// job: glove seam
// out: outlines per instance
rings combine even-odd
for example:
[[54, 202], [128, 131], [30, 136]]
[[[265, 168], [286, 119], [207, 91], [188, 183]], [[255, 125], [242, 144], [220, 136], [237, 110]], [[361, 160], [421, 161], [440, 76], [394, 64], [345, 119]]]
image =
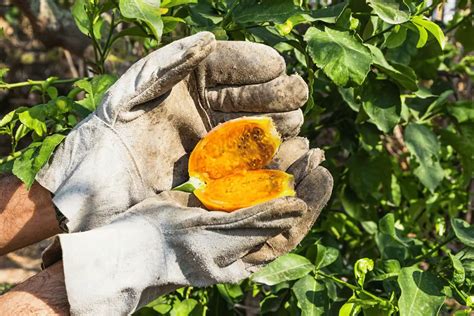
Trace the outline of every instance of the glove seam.
[[142, 188], [146, 188], [143, 178], [144, 180], [143, 175], [131, 150], [128, 145], [122, 138], [118, 130], [115, 129], [113, 125], [109, 124], [103, 120], [95, 113], [94, 115], [103, 125], [114, 133], [126, 150], [127, 153], [130, 158], [137, 173], [141, 182]]
[[[206, 93], [205, 80], [205, 69], [202, 68], [202, 66], [198, 66], [189, 74], [192, 79], [187, 81], [188, 89], [191, 88], [195, 90], [197, 96], [195, 99], [196, 106], [207, 131], [210, 131], [216, 123], [212, 119], [211, 110], [210, 106], [207, 101]], [[191, 95], [195, 95], [192, 92]]]
[[[202, 225], [196, 225], [179, 228], [173, 228], [173, 231], [179, 230], [179, 231], [196, 228], [224, 228], [223, 226], [230, 224], [237, 224], [243, 221], [251, 219], [269, 210], [264, 210], [254, 214], [250, 215], [235, 221], [224, 223], [213, 225], [206, 224]], [[166, 234], [170, 233], [166, 230], [162, 231]]]

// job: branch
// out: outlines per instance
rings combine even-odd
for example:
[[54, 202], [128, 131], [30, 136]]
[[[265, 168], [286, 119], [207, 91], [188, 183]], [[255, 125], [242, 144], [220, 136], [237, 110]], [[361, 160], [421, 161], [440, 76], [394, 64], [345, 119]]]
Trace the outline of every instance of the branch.
[[[47, 81], [45, 80], [28, 80], [28, 81], [13, 83], [8, 83], [0, 82], [0, 89], [9, 89], [22, 87], [36, 85], [40, 85]], [[83, 79], [85, 78], [71, 78], [69, 79], [56, 79], [50, 82], [50, 84], [59, 84], [72, 83], [79, 80]]]

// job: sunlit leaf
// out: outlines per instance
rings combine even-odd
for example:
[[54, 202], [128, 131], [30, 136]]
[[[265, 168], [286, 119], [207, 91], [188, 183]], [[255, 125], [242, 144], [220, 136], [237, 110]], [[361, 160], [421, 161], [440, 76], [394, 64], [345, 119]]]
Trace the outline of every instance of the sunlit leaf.
[[301, 309], [301, 316], [309, 316], [324, 315], [328, 310], [329, 304], [327, 292], [325, 286], [310, 275], [306, 275], [295, 283], [292, 288], [293, 293], [294, 292], [298, 302], [298, 305]]
[[408, 8], [404, 2], [400, 0], [369, 0], [368, 3], [373, 9], [375, 13], [384, 21], [390, 24], [400, 24], [405, 22], [409, 20], [410, 14]]
[[398, 278], [398, 282], [401, 290], [401, 294], [398, 305], [401, 316], [422, 316], [437, 315], [443, 303], [445, 298], [442, 293], [443, 283], [435, 276], [431, 272], [423, 271], [415, 266], [402, 269]]
[[[439, 26], [435, 23], [429, 20], [425, 17], [419, 16], [413, 16], [412, 21], [417, 27], [421, 27], [432, 34], [435, 38], [443, 50], [445, 43], [446, 40], [443, 32]], [[419, 47], [424, 46], [423, 44]]]
[[436, 137], [430, 129], [427, 126], [411, 123], [405, 128], [404, 136], [407, 147], [410, 152], [416, 159], [419, 165], [415, 170], [414, 173], [429, 190], [433, 192], [443, 179], [444, 177], [444, 172], [439, 162], [440, 145]]
[[310, 27], [306, 32], [304, 38], [308, 45], [308, 52], [315, 64], [323, 70], [326, 75], [334, 81], [337, 85], [344, 86], [351, 82], [361, 85], [365, 79], [372, 63], [372, 57], [369, 49], [363, 45], [359, 38], [346, 32], [336, 30], [326, 27], [322, 31], [314, 27]]
[[160, 1], [133, 0], [120, 0], [119, 5], [121, 13], [127, 18], [136, 19], [145, 23], [151, 30], [156, 40], [160, 40], [163, 30], [163, 22], [161, 18], [160, 11]]
[[294, 254], [288, 254], [278, 258], [251, 276], [252, 281], [269, 285], [274, 285], [284, 281], [299, 279], [307, 274], [314, 269], [313, 265], [307, 258]]
[[467, 246], [472, 247], [474, 247], [474, 226], [461, 219], [457, 218], [451, 218], [451, 224], [454, 232], [456, 236], [461, 242]]

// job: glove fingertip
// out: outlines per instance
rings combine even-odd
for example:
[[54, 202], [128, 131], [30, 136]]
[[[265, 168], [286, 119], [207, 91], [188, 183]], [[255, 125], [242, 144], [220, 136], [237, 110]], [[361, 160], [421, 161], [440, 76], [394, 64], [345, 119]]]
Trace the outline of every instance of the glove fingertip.
[[303, 155], [292, 164], [287, 170], [288, 173], [293, 174], [295, 181], [297, 185], [302, 181], [304, 177], [310, 173], [316, 168], [325, 160], [324, 151], [318, 148], [312, 148]]
[[307, 204], [311, 210], [319, 211], [326, 205], [330, 198], [332, 193], [333, 185], [334, 180], [330, 172], [325, 168], [321, 166], [318, 166], [307, 175], [302, 180], [297, 186], [297, 196], [304, 200]]

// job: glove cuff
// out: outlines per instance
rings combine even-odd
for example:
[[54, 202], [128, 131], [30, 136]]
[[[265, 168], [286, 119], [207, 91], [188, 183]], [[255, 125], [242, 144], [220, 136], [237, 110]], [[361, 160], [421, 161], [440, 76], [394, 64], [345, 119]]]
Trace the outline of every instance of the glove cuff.
[[[134, 158], [129, 150], [115, 130], [109, 126], [96, 116], [92, 114], [69, 134], [65, 142], [58, 147], [50, 163], [43, 167], [36, 177], [37, 182], [54, 194], [53, 202], [58, 209], [68, 220], [67, 228], [70, 232], [83, 231], [104, 225], [112, 221], [118, 215], [145, 198], [147, 194], [141, 176]], [[113, 178], [114, 182], [109, 181]]]

